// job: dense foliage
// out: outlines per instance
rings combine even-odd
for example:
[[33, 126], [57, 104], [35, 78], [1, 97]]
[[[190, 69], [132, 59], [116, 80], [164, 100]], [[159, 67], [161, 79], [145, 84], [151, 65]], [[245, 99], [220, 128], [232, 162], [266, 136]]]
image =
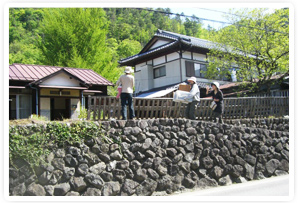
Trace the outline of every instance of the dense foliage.
[[211, 40], [217, 43], [216, 47], [210, 52], [208, 57], [210, 61], [207, 73], [208, 78], [222, 77], [230, 73], [233, 68], [237, 73], [238, 80], [250, 81], [252, 89], [258, 91], [262, 86], [266, 86], [267, 91], [269, 91], [273, 81], [269, 79], [276, 74], [285, 75], [289, 74], [289, 9], [281, 9], [277, 10], [272, 14], [267, 13], [265, 9], [244, 10], [244, 9], [227, 16], [227, 18], [232, 25], [222, 29], [212, 35]]

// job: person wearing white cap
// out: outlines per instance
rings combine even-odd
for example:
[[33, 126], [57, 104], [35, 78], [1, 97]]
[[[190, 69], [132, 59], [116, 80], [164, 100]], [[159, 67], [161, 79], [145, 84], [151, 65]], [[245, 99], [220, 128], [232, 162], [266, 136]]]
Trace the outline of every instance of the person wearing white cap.
[[133, 119], [135, 116], [133, 105], [133, 96], [132, 98], [134, 83], [134, 76], [130, 75], [133, 71], [131, 67], [129, 66], [127, 66], [124, 71], [125, 75], [120, 76], [119, 80], [116, 83], [117, 86], [122, 85], [121, 95], [120, 96], [121, 100], [121, 104], [122, 108], [121, 110], [122, 116], [124, 120], [127, 120], [127, 110], [126, 105], [128, 105], [129, 109], [129, 113], [130, 119]]
[[211, 86], [213, 90], [209, 94], [209, 86], [206, 87], [206, 96], [212, 96], [213, 101], [215, 102], [217, 106], [216, 107], [213, 111], [213, 113], [211, 119], [217, 122], [217, 118], [219, 118], [219, 123], [223, 123], [222, 115], [224, 111], [223, 97], [223, 93], [222, 92], [219, 88], [219, 83], [217, 82], [213, 82], [211, 85]]
[[196, 77], [192, 77], [188, 79], [187, 78], [187, 82], [191, 85], [191, 89], [189, 93], [189, 96], [185, 98], [185, 100], [190, 101], [192, 101], [187, 104], [187, 107], [185, 111], [185, 114], [186, 118], [194, 120], [196, 119], [195, 112], [199, 103], [200, 99], [200, 91], [198, 86], [196, 82]]

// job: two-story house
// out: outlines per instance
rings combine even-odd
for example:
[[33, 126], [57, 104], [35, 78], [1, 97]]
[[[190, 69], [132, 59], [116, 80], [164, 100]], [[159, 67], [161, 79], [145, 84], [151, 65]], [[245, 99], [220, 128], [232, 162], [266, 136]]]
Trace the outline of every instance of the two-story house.
[[[137, 54], [121, 60], [118, 62], [122, 66], [131, 66], [135, 68], [135, 92], [138, 97], [144, 97], [162, 90], [161, 94], [155, 94], [159, 97], [167, 94], [172, 90], [166, 90], [167, 88], [183, 82], [189, 77], [194, 76], [197, 78], [197, 82], [200, 87], [204, 87], [212, 81], [215, 80], [209, 80], [205, 75], [208, 65], [207, 54], [211, 48], [215, 46], [215, 43], [206, 40], [161, 30], [158, 30], [151, 40], [147, 43], [141, 51]], [[235, 70], [231, 70], [231, 75], [229, 79], [223, 78], [217, 82], [221, 85], [236, 81], [236, 74]]]

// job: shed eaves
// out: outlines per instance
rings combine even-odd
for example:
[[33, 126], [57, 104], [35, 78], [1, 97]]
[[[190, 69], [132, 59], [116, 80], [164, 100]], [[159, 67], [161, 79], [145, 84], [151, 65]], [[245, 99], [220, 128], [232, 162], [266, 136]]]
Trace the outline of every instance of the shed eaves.
[[112, 83], [92, 70], [90, 69], [84, 69], [65, 67], [50, 66], [40, 65], [15, 64], [14, 64], [13, 64], [9, 66], [9, 79], [11, 80], [26, 81], [30, 82], [34, 81], [39, 80], [56, 72], [62, 69], [63, 69], [72, 75], [75, 76], [81, 80], [88, 84], [95, 85], [103, 85], [110, 86], [114, 84]]

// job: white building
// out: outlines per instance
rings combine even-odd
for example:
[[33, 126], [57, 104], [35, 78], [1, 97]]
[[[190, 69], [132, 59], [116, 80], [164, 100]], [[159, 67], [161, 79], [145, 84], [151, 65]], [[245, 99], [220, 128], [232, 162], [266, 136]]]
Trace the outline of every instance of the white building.
[[[175, 85], [184, 81], [189, 77], [194, 76], [197, 78], [197, 82], [200, 87], [204, 87], [212, 81], [205, 77], [204, 71], [206, 71], [208, 63], [207, 58], [207, 54], [213, 45], [215, 44], [209, 41], [166, 31], [158, 30], [151, 40], [146, 44], [139, 54], [120, 60], [119, 64], [123, 66], [131, 66], [135, 67], [135, 93], [140, 96], [156, 92], [158, 90], [162, 90]], [[229, 80], [224, 78], [218, 81], [221, 85], [236, 81], [236, 71], [231, 71], [231, 79]]]

